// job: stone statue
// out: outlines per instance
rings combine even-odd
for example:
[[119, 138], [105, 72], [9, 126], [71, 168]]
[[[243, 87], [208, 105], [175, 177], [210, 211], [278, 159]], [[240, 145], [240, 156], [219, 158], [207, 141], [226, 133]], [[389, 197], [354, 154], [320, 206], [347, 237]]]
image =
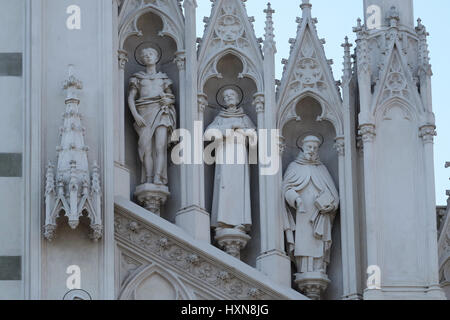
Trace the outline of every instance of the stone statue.
[[[330, 261], [330, 251], [332, 243], [331, 232], [336, 212], [339, 206], [339, 196], [332, 178], [327, 169], [320, 161], [318, 153], [322, 140], [312, 135], [304, 138], [302, 142], [302, 151], [294, 162], [290, 164], [285, 174], [283, 182], [283, 194], [286, 201], [284, 220], [284, 226], [290, 254], [294, 257], [297, 269], [296, 280], [300, 290], [312, 299], [319, 299], [321, 293], [328, 287], [327, 267]], [[289, 207], [293, 208], [296, 212], [296, 218], [295, 223]]]
[[[228, 253], [238, 258], [240, 257], [240, 250], [244, 248], [250, 238], [247, 234], [250, 230], [252, 224], [250, 196], [250, 176], [248, 156], [248, 140], [251, 144], [255, 143], [256, 133], [255, 126], [252, 121], [239, 106], [239, 93], [233, 89], [226, 89], [223, 93], [225, 107], [207, 129], [207, 136], [209, 130], [216, 130], [219, 136], [214, 136], [219, 143], [216, 149], [216, 160], [212, 215], [212, 226], [215, 230], [218, 243]], [[226, 157], [234, 150], [235, 157], [230, 164]]]
[[130, 86], [128, 102], [131, 112], [136, 122], [135, 128], [139, 136], [138, 148], [139, 152], [139, 156], [142, 163], [142, 172], [141, 183], [144, 185], [137, 187], [136, 195], [139, 201], [144, 203], [148, 210], [158, 213], [161, 203], [165, 201], [168, 195], [168, 190], [166, 186], [168, 184], [167, 167], [167, 152], [169, 138], [176, 126], [176, 112], [174, 107], [175, 99], [171, 89], [172, 82], [167, 75], [156, 71], [156, 64], [160, 57], [158, 51], [152, 48], [144, 48], [140, 53], [140, 57], [142, 61], [146, 66], [146, 71], [134, 74], [130, 81]]

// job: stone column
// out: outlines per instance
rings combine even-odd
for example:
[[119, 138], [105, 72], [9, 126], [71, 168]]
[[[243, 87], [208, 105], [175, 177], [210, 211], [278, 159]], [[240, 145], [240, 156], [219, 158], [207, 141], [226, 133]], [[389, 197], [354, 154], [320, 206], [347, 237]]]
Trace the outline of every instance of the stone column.
[[348, 42], [348, 37], [345, 37], [345, 42], [341, 45], [344, 49], [344, 65], [342, 81], [342, 92], [343, 104], [344, 126], [343, 136], [336, 139], [336, 145], [340, 161], [344, 162], [343, 168], [339, 169], [340, 191], [341, 204], [340, 209], [341, 231], [342, 263], [343, 275], [343, 299], [348, 300], [357, 300], [362, 299], [361, 278], [361, 260], [360, 251], [361, 236], [359, 218], [362, 215], [358, 209], [358, 200], [363, 198], [363, 190], [358, 190], [357, 169], [358, 156], [356, 151], [355, 112], [355, 104], [353, 98], [354, 90], [351, 84], [353, 76], [353, 67], [351, 53], [352, 44]]
[[[204, 172], [203, 159], [196, 159], [198, 164], [185, 164], [181, 165], [181, 209], [177, 212], [176, 224], [196, 239], [210, 243], [211, 242], [210, 229], [210, 215], [205, 209]], [[197, 67], [196, 28], [196, 12], [197, 4], [195, 0], [185, 0], [183, 3], [185, 15], [185, 25], [186, 63], [185, 78], [180, 78], [180, 82], [185, 82], [185, 103], [183, 107], [180, 111], [180, 127], [189, 131], [194, 139], [198, 135], [203, 136], [203, 128], [196, 128], [199, 132], [195, 133], [195, 122], [201, 120], [201, 116], [197, 106], [198, 102]], [[203, 139], [197, 141], [192, 140], [192, 146], [203, 147]]]
[[[285, 252], [284, 243], [284, 233], [282, 225], [280, 208], [284, 205], [284, 201], [281, 190], [282, 182], [282, 170], [281, 151], [278, 157], [280, 167], [277, 173], [271, 176], [260, 175], [259, 179], [260, 189], [260, 214], [261, 236], [261, 253], [257, 260], [257, 268], [263, 273], [270, 277], [275, 282], [287, 287], [291, 287], [292, 278], [291, 271], [291, 261]], [[276, 111], [277, 108], [275, 86], [275, 56], [277, 51], [276, 47], [274, 30], [273, 17], [274, 11], [269, 3], [264, 13], [266, 14], [264, 42], [263, 44], [264, 64], [264, 93], [256, 94], [254, 100], [254, 104], [258, 113], [258, 129], [277, 129], [277, 124]], [[280, 147], [282, 149], [282, 142], [279, 140]], [[281, 135], [278, 139], [282, 139]]]
[[435, 125], [430, 124], [422, 126], [419, 131], [419, 135], [423, 141], [424, 155], [424, 168], [426, 180], [426, 201], [427, 223], [426, 227], [428, 236], [427, 250], [429, 255], [428, 264], [429, 271], [428, 274], [429, 277], [428, 282], [430, 284], [429, 291], [435, 291], [437, 296], [441, 296], [442, 292], [439, 283], [439, 266], [438, 247], [436, 239], [438, 239], [437, 230], [437, 222], [435, 217], [436, 207], [435, 182], [434, 163], [434, 137], [437, 135], [435, 129], [436, 129]]
[[[281, 218], [281, 209], [284, 204], [281, 191], [282, 181], [282, 162], [281, 155], [284, 147], [281, 136], [277, 137], [278, 149], [278, 155], [279, 170], [273, 175], [265, 175], [261, 174], [261, 162], [260, 165], [259, 186], [260, 202], [261, 254], [257, 259], [257, 268], [276, 282], [287, 287], [291, 287], [291, 262], [284, 249], [284, 235]], [[258, 114], [258, 128], [262, 129], [265, 128], [265, 98], [263, 94], [259, 93], [255, 95], [253, 103]], [[269, 150], [272, 143], [269, 130], [268, 135]], [[275, 103], [271, 105], [275, 108]], [[260, 133], [259, 138], [262, 138]]]
[[116, 108], [114, 118], [115, 127], [114, 129], [115, 135], [114, 152], [115, 162], [114, 171], [115, 195], [121, 196], [129, 200], [131, 195], [130, 186], [130, 174], [129, 170], [125, 165], [125, 95], [125, 67], [128, 61], [128, 53], [124, 50], [118, 50], [118, 83], [116, 86], [117, 92], [116, 96], [118, 100], [115, 104]]
[[[364, 151], [364, 176], [365, 202], [366, 216], [367, 262], [368, 266], [378, 266], [377, 247], [377, 222], [376, 211], [375, 186], [376, 188], [375, 179], [375, 174], [374, 170], [375, 166], [374, 144], [376, 136], [375, 124], [365, 124], [360, 127], [360, 134], [362, 138]], [[365, 296], [369, 290], [370, 289], [366, 289]]]

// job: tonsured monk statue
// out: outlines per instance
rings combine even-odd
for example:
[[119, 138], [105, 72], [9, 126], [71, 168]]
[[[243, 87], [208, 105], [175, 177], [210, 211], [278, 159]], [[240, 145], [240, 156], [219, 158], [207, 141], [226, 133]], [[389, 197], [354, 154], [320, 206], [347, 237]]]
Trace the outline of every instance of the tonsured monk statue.
[[[339, 206], [339, 196], [332, 178], [327, 169], [320, 161], [318, 152], [322, 141], [317, 137], [312, 135], [304, 138], [302, 142], [302, 151], [294, 162], [290, 164], [285, 174], [283, 182], [283, 194], [286, 201], [286, 208], [284, 216], [285, 228], [290, 253], [294, 255], [298, 274], [314, 272], [325, 274], [330, 260], [330, 251], [332, 243], [331, 232], [335, 214]], [[293, 208], [296, 213], [296, 219], [294, 223], [289, 207]]]
[[145, 64], [146, 68], [146, 72], [137, 72], [130, 80], [130, 88], [128, 102], [131, 112], [136, 122], [135, 128], [139, 136], [138, 148], [139, 150], [139, 156], [143, 166], [141, 183], [145, 183], [157, 185], [168, 185], [167, 166], [167, 157], [168, 139], [176, 126], [176, 112], [174, 106], [175, 98], [170, 87], [172, 82], [167, 75], [156, 71], [156, 65], [160, 57], [158, 51], [152, 48], [144, 48], [140, 54], [141, 62]]
[[[254, 124], [239, 105], [239, 95], [235, 89], [227, 89], [223, 91], [224, 108], [206, 130], [216, 130], [220, 142], [216, 150], [216, 158], [215, 177], [211, 223], [216, 232], [216, 239], [227, 252], [235, 257], [239, 257], [239, 251], [244, 247], [250, 238], [246, 234], [250, 230], [252, 222], [251, 214], [250, 179], [250, 173], [248, 157], [248, 142], [254, 142], [256, 133]], [[234, 152], [235, 157], [229, 157]]]

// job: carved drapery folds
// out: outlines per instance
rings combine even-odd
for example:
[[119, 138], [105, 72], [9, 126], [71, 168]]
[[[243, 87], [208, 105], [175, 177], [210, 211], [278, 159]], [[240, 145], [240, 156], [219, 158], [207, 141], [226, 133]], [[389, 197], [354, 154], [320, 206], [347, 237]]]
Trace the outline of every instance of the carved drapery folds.
[[79, 225], [81, 216], [86, 215], [90, 220], [91, 232], [90, 236], [92, 240], [97, 241], [102, 237], [103, 231], [101, 212], [101, 189], [99, 168], [95, 161], [91, 174], [88, 163], [88, 148], [84, 143], [85, 128], [82, 127], [79, 107], [80, 101], [77, 95], [77, 90], [82, 90], [82, 83], [73, 76], [70, 68], [68, 80], [64, 84], [64, 89], [68, 92], [65, 102], [66, 110], [63, 116], [64, 123], [60, 130], [61, 144], [57, 148], [57, 162], [56, 173], [54, 167], [50, 161], [47, 168], [45, 196], [46, 210], [46, 217], [44, 229], [44, 237], [48, 240], [54, 240], [57, 225], [56, 220], [62, 211], [67, 216], [70, 227], [74, 230]]

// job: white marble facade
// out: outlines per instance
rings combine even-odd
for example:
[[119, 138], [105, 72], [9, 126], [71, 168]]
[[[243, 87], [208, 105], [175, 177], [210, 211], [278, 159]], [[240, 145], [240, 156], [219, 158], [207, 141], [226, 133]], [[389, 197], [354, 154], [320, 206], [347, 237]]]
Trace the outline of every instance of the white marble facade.
[[[20, 220], [1, 217], [0, 237], [10, 247], [0, 252], [0, 257], [21, 256], [23, 274], [4, 291], [0, 284], [0, 298], [45, 299], [294, 299], [350, 300], [365, 299], [444, 299], [449, 293], [448, 215], [440, 223], [439, 244], [434, 193], [433, 140], [436, 128], [431, 101], [431, 68], [428, 55], [427, 32], [421, 21], [414, 25], [412, 0], [364, 0], [364, 9], [379, 7], [380, 25], [372, 29], [370, 22], [358, 20], [353, 31], [358, 35], [355, 45], [344, 40], [344, 75], [339, 83], [334, 77], [312, 14], [313, 1], [298, 0], [301, 14], [281, 80], [275, 80], [275, 28], [273, 18], [278, 0], [264, 10], [266, 25], [264, 37], [258, 40], [243, 0], [214, 0], [201, 40], [197, 36], [196, 8], [198, 0], [78, 0], [83, 12], [82, 29], [58, 28], [60, 12], [67, 12], [66, 4], [58, 0], [20, 0], [17, 8], [8, 2], [8, 10], [25, 17], [24, 48], [12, 48], [22, 53], [23, 65], [24, 137], [23, 150], [14, 150], [2, 142], [0, 152], [23, 153], [23, 179], [11, 180], [9, 186], [25, 191], [23, 208], [10, 207], [23, 213]], [[71, 266], [80, 267], [82, 291], [68, 291], [66, 270]], [[22, 244], [17, 248], [8, 240], [19, 223]], [[212, 162], [203, 158], [202, 150], [214, 150]], [[271, 161], [269, 166], [258, 158], [266, 150]], [[268, 151], [261, 144], [266, 132], [270, 133]], [[0, 176], [0, 190], [8, 189], [6, 182]], [[20, 92], [12, 80], [10, 93]]]

